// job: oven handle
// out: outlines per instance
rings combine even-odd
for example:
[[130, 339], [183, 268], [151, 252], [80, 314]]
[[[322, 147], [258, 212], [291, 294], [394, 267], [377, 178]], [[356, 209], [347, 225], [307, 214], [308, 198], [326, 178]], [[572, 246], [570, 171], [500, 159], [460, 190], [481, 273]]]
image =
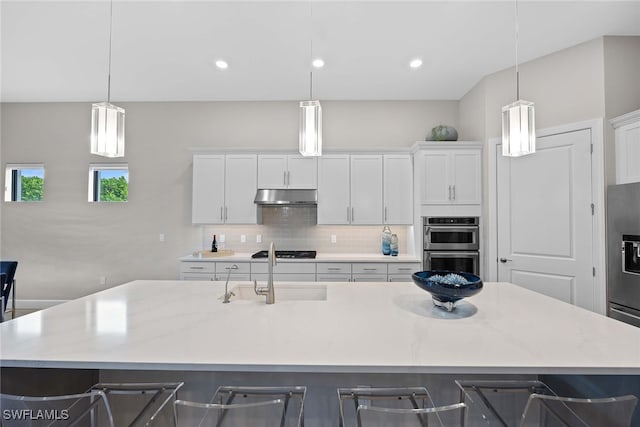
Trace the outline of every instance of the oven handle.
[[461, 225], [449, 226], [443, 225], [445, 226], [438, 226], [428, 225], [430, 226], [425, 226], [425, 231], [434, 230], [452, 231], [459, 230], [479, 230], [479, 226], [467, 226]]
[[437, 256], [443, 258], [457, 258], [461, 256], [468, 257], [479, 257], [479, 252], [475, 251], [470, 252], [456, 251], [424, 251], [427, 256]]

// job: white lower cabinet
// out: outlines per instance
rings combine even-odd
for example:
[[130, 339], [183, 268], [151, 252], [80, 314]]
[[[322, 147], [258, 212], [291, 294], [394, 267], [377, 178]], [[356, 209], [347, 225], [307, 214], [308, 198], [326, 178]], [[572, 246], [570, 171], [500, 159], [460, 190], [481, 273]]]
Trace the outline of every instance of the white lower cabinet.
[[[280, 262], [274, 267], [273, 274], [274, 281], [321, 282], [387, 282], [410, 281], [413, 273], [422, 269], [420, 262], [395, 262], [360, 262], [356, 263], [344, 262]], [[180, 280], [187, 280], [226, 281], [228, 274], [230, 281], [251, 281], [266, 282], [268, 278], [268, 265], [267, 261], [255, 262], [203, 261], [181, 261], [180, 266]]]
[[388, 264], [388, 282], [403, 282], [412, 281], [412, 275], [414, 272], [421, 271], [422, 267], [421, 263], [418, 262], [414, 263], [406, 263]]
[[180, 279], [183, 280], [207, 280], [205, 281], [215, 280], [215, 263], [207, 262], [197, 262], [195, 261], [191, 262], [187, 261], [180, 263]]
[[[307, 281], [311, 282], [316, 281], [316, 264], [312, 262], [280, 262], [273, 267], [273, 281]], [[253, 263], [251, 263], [251, 279], [259, 281], [268, 281], [268, 262]]]

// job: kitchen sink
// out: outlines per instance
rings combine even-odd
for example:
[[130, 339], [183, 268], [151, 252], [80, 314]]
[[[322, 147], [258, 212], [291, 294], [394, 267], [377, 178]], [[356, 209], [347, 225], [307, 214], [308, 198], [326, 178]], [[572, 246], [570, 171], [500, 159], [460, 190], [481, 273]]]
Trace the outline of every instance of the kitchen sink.
[[[275, 303], [283, 301], [326, 301], [327, 297], [327, 285], [303, 284], [276, 284], [274, 288], [275, 294]], [[258, 301], [265, 302], [265, 295], [255, 295], [253, 284], [239, 284], [229, 290], [235, 295], [230, 298], [230, 302], [241, 300]], [[260, 287], [264, 286], [264, 282], [257, 285]]]

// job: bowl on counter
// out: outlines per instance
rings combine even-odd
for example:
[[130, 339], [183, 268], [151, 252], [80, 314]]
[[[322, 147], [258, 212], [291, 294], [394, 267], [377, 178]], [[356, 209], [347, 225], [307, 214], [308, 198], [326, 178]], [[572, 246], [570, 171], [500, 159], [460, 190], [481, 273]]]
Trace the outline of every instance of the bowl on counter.
[[480, 277], [470, 273], [441, 270], [431, 270], [427, 271], [420, 271], [413, 274], [412, 279], [417, 286], [431, 294], [434, 305], [448, 311], [454, 310], [456, 302], [464, 298], [472, 296], [476, 294], [482, 290], [483, 283]]

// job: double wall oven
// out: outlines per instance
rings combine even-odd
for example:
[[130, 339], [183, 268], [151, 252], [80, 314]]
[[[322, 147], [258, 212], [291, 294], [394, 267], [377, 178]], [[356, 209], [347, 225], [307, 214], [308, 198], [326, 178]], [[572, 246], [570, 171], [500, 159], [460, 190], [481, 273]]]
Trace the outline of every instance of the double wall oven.
[[423, 266], [425, 270], [445, 270], [465, 272], [479, 275], [479, 217], [423, 217], [423, 247], [424, 251]]

